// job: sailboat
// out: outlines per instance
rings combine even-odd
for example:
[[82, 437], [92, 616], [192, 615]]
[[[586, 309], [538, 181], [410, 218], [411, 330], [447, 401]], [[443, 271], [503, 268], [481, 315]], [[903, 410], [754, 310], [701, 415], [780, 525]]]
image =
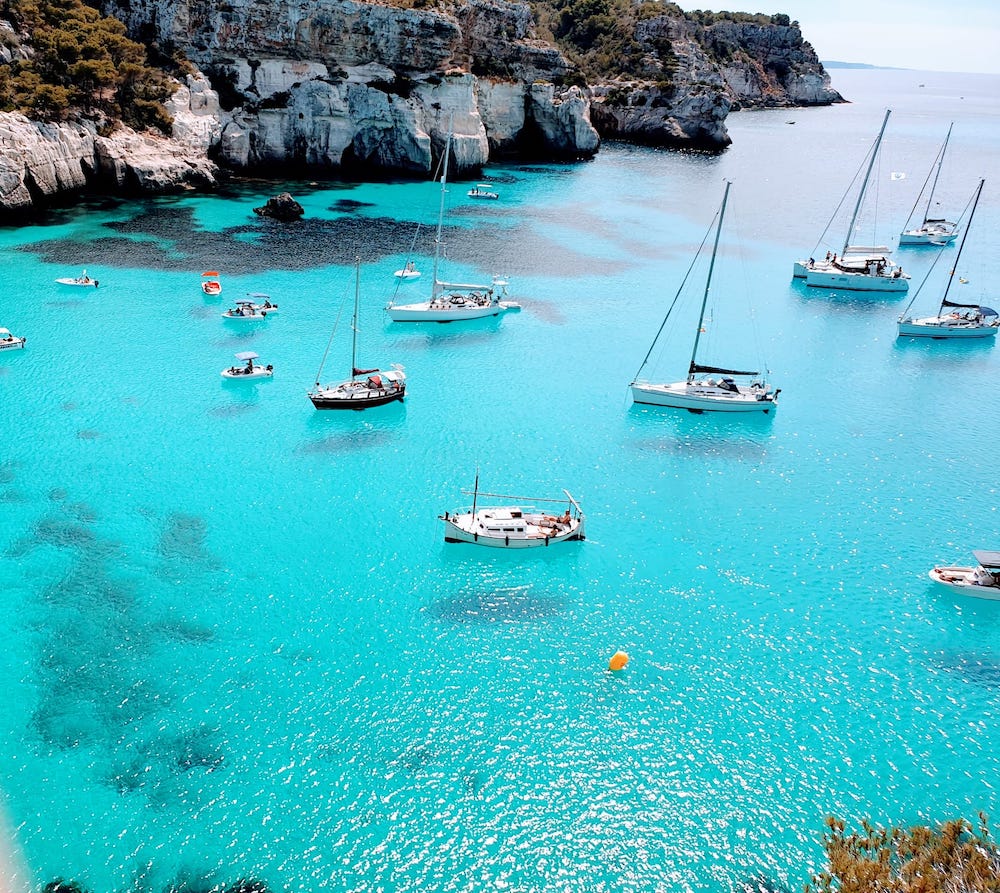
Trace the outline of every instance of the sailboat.
[[889, 258], [889, 249], [884, 246], [855, 246], [850, 243], [862, 207], [891, 110], [887, 110], [878, 135], [868, 154], [868, 166], [864, 176], [844, 242], [839, 254], [827, 252], [826, 258], [818, 260], [812, 257], [805, 261], [796, 261], [793, 268], [793, 278], [804, 278], [806, 285], [813, 287], [855, 291], [901, 293], [907, 291], [909, 277]]
[[985, 181], [981, 179], [973, 198], [968, 221], [936, 316], [917, 318], [907, 315], [910, 307], [914, 303], [927, 279], [925, 278], [898, 320], [898, 336], [925, 337], [936, 339], [979, 338], [995, 337], [1000, 321], [997, 311], [976, 303], [962, 303], [949, 300], [948, 297]]
[[[899, 239], [900, 246], [907, 245], [950, 244], [957, 236], [957, 223], [941, 218], [930, 218], [934, 194], [953, 126], [950, 124], [945, 140], [938, 153], [904, 226]], [[921, 199], [933, 173], [933, 179], [923, 216], [923, 222], [919, 227], [908, 229], [911, 219], [921, 201]]]
[[507, 311], [521, 309], [518, 303], [501, 299], [505, 296], [503, 281], [495, 280], [489, 285], [465, 284], [443, 282], [438, 279], [438, 270], [441, 253], [443, 218], [444, 214], [448, 166], [452, 133], [448, 134], [442, 167], [440, 205], [435, 241], [435, 249], [433, 269], [433, 282], [430, 299], [420, 303], [400, 304], [390, 301], [385, 310], [394, 322], [448, 322], [497, 316]]
[[[727, 181], [717, 223], [711, 257], [698, 319], [687, 379], [683, 381], [668, 383], [654, 383], [640, 377], [646, 367], [687, 280], [686, 275], [634, 380], [630, 384], [633, 400], [638, 403], [685, 409], [694, 413], [709, 411], [732, 412], [761, 412], [766, 414], [775, 410], [780, 389], [772, 390], [756, 371], [743, 371], [699, 364], [697, 358], [720, 237], [731, 183]], [[737, 383], [735, 376], [751, 379], [748, 383]], [[697, 253], [702, 250], [708, 237], [707, 233]]]
[[342, 409], [361, 410], [389, 403], [396, 400], [402, 401], [405, 394], [405, 372], [400, 364], [392, 364], [390, 370], [370, 369], [361, 369], [357, 367], [356, 355], [360, 290], [360, 258], [356, 258], [355, 293], [352, 320], [351, 377], [336, 384], [320, 385], [323, 367], [336, 331], [335, 326], [316, 377], [315, 387], [308, 394], [315, 408], [323, 410]]

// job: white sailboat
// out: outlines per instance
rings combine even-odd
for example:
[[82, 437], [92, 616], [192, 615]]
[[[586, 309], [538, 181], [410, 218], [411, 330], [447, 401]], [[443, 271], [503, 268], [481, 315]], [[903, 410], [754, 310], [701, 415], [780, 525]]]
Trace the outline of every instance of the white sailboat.
[[[780, 389], [772, 390], [758, 371], [745, 371], [698, 364], [697, 358], [724, 216], [731, 184], [727, 181], [716, 227], [713, 248], [698, 319], [687, 379], [683, 381], [664, 383], [652, 382], [640, 377], [647, 365], [687, 279], [683, 281], [634, 380], [630, 384], [633, 400], [638, 403], [684, 409], [694, 413], [712, 412], [761, 412], [767, 414], [775, 410]], [[745, 383], [737, 383], [736, 376], [745, 379]], [[699, 249], [699, 254], [707, 240], [707, 234]]]
[[451, 133], [446, 142], [442, 168], [440, 205], [436, 234], [431, 295], [428, 301], [405, 304], [398, 304], [391, 300], [385, 309], [394, 322], [447, 322], [476, 319], [499, 315], [507, 311], [520, 309], [520, 304], [502, 299], [505, 295], [503, 284], [495, 280], [490, 285], [441, 282], [437, 277], [441, 253], [441, 240], [445, 202], [448, 164], [450, 156]]
[[[899, 245], [935, 245], [950, 244], [957, 236], [958, 224], [942, 218], [930, 218], [934, 195], [953, 125], [950, 124], [946, 137], [906, 221], [899, 239]], [[933, 173], [933, 179], [923, 215], [923, 221], [921, 225], [912, 229], [908, 229], [910, 221], [920, 204], [924, 192]]]
[[[584, 516], [579, 505], [569, 492], [564, 489], [565, 499], [556, 499], [481, 493], [478, 488], [479, 476], [477, 472], [473, 491], [462, 491], [473, 497], [471, 508], [462, 511], [446, 512], [438, 518], [445, 523], [445, 543], [466, 543], [497, 548], [518, 549], [543, 547], [564, 542], [581, 541], [585, 539]], [[479, 497], [503, 500], [503, 504], [484, 507], [479, 505]], [[533, 503], [543, 503], [565, 505], [565, 510], [554, 509], [540, 510]]]
[[918, 297], [928, 278], [925, 278], [898, 320], [898, 336], [925, 337], [935, 339], [961, 339], [994, 337], [997, 333], [1000, 319], [996, 310], [976, 303], [965, 303], [950, 301], [948, 297], [985, 181], [981, 179], [971, 202], [971, 209], [962, 239], [941, 300], [937, 315], [919, 318], [907, 315], [910, 308]]
[[356, 354], [360, 292], [360, 258], [356, 258], [356, 269], [354, 305], [352, 320], [351, 376], [347, 379], [336, 384], [320, 385], [320, 378], [336, 330], [335, 326], [319, 369], [314, 388], [307, 394], [316, 409], [327, 410], [345, 409], [360, 410], [382, 405], [398, 400], [403, 402], [406, 386], [406, 376], [402, 366], [394, 363], [389, 370], [371, 369], [359, 369], [356, 364]]
[[826, 258], [796, 261], [793, 267], [793, 278], [804, 278], [806, 285], [813, 287], [853, 291], [902, 293], [907, 291], [909, 277], [890, 259], [888, 246], [859, 246], [851, 244], [859, 214], [862, 207], [891, 110], [887, 110], [878, 135], [868, 154], [868, 165], [855, 205], [844, 243], [839, 253], [827, 253]]

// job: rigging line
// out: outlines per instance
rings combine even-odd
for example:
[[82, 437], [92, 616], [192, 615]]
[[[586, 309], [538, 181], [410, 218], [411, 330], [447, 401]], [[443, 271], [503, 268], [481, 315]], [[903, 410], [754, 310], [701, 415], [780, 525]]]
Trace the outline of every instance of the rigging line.
[[680, 284], [655, 336], [651, 345], [634, 378], [637, 379], [639, 374], [646, 365], [660, 337], [667, 322], [677, 303], [689, 277], [697, 262], [707, 242], [719, 212], [717, 211], [712, 220]]
[[[422, 224], [418, 222], [416, 228], [410, 247], [405, 257], [403, 269], [405, 271], [411, 261]], [[404, 276], [399, 276], [393, 291], [393, 301], [398, 294], [400, 288], [406, 280]]]
[[[917, 208], [921, 203], [924, 192], [931, 179], [932, 175], [935, 175], [935, 185], [931, 190], [928, 199], [927, 209], [924, 213], [924, 223], [927, 219], [930, 211], [930, 206], [940, 170], [953, 126], [953, 121], [949, 126], [948, 133], [943, 144], [939, 149], [937, 154], [929, 170], [903, 227], [904, 232], [906, 230]], [[937, 176], [935, 173], [935, 167], [937, 171]]]
[[763, 344], [748, 284], [752, 281], [749, 272], [748, 253], [743, 229], [744, 223], [741, 214], [736, 213], [729, 215], [732, 222], [731, 230], [734, 239], [742, 277], [740, 290], [746, 306], [750, 322], [751, 334], [757, 361], [757, 368], [766, 370], [767, 366], [763, 353]]
[[321, 363], [317, 372], [315, 386], [320, 388], [320, 381], [322, 374], [333, 340], [338, 329], [344, 306], [345, 299], [342, 297], [335, 323], [322, 358]]
[[839, 201], [813, 249], [811, 254], [815, 255], [820, 246], [823, 244], [828, 232], [836, 219], [839, 217], [840, 212], [848, 198], [853, 192], [856, 185], [868, 161], [870, 155], [874, 148], [874, 144], [866, 153]]

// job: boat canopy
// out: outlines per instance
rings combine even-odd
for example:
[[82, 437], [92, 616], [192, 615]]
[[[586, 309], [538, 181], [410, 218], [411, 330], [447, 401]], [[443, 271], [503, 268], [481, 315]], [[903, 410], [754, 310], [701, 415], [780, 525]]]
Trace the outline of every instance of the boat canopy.
[[977, 562], [984, 568], [994, 573], [1000, 572], [1000, 551], [988, 550], [974, 550], [973, 555]]
[[737, 375], [754, 376], [760, 373], [756, 371], [743, 371], [703, 365], [692, 362], [689, 370], [689, 374], [709, 373], [729, 375]]
[[482, 190], [486, 189], [486, 190], [494, 188], [492, 183], [477, 183], [476, 186], [477, 189]]
[[982, 315], [988, 317], [992, 316], [995, 317], [1000, 316], [997, 311], [991, 308], [984, 306], [980, 306], [979, 310]]
[[259, 357], [258, 353], [250, 351], [244, 352], [239, 352], [235, 354], [236, 358], [242, 361], [250, 361]]
[[207, 271], [202, 274], [203, 277], [217, 277], [221, 274], [216, 271]]
[[0, 328], [0, 335], [11, 335], [10, 331], [6, 328]]

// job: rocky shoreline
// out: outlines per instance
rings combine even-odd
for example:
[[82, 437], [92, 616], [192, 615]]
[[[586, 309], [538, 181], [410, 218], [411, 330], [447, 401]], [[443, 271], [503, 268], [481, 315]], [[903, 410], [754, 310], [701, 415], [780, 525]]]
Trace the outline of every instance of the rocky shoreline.
[[[724, 120], [732, 108], [774, 105], [823, 104], [841, 100], [797, 27], [721, 23], [700, 31], [689, 21], [663, 15], [643, 22], [638, 38], [653, 47], [668, 40], [671, 50], [670, 81], [624, 81], [587, 87], [570, 85], [572, 67], [554, 46], [536, 38], [529, 6], [504, 0], [471, 0], [452, 10], [411, 9], [345, 0], [237, 0], [222, 7], [200, 0], [111, 0], [105, 11], [121, 19], [134, 36], [155, 30], [155, 40], [181, 48], [195, 68], [165, 105], [174, 122], [171, 137], [119, 128], [104, 136], [94, 122], [40, 123], [16, 113], [0, 113], [0, 215], [19, 215], [85, 189], [129, 194], [210, 188], [229, 173], [299, 171], [359, 174], [369, 170], [424, 178], [432, 172], [452, 131], [453, 174], [472, 177], [492, 158], [579, 159], [598, 152], [602, 137], [654, 144], [720, 150], [730, 143]], [[724, 47], [730, 60], [722, 66], [705, 52], [711, 40]]]

